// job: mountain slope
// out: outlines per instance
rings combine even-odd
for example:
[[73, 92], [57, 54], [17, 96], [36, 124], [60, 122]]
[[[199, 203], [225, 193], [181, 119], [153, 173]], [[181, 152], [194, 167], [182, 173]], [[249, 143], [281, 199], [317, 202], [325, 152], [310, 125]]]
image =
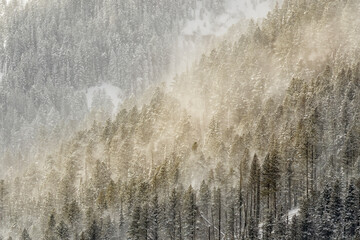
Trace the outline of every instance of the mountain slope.
[[[15, 157], [19, 163], [16, 167], [20, 167], [23, 163], [37, 161], [34, 157], [39, 153], [39, 149], [46, 142], [46, 148], [56, 148], [59, 139], [67, 139], [73, 132], [81, 129], [93, 120], [104, 121], [117, 111], [117, 104], [127, 97], [140, 95], [150, 84], [161, 80], [173, 71], [178, 71], [183, 64], [177, 53], [186, 53], [187, 59], [186, 63], [191, 64], [195, 47], [188, 49], [184, 44], [193, 46], [206, 45], [210, 38], [219, 31], [223, 32], [233, 23], [241, 18], [240, 9], [232, 12], [231, 20], [222, 25], [213, 28], [204, 40], [201, 33], [184, 33], [188, 25], [199, 18], [199, 12], [205, 12], [212, 18], [225, 17], [229, 16], [228, 4], [232, 2], [223, 0], [183, 1], [102, 1], [51, 1], [36, 0], [25, 3], [10, 0], [8, 4], [1, 3], [1, 61], [0, 108], [1, 112], [0, 123], [0, 156], [3, 166], [13, 166]], [[112, 88], [120, 88], [122, 94], [110, 97], [107, 91], [95, 94], [98, 104], [94, 107], [89, 106], [87, 97], [94, 88], [101, 88], [104, 84]]]
[[[282, 8], [274, 10], [260, 26], [250, 23], [247, 33], [234, 43], [224, 42], [186, 72], [176, 77], [170, 89], [163, 86], [147, 93], [151, 97], [133, 104], [119, 112], [115, 120], [93, 124], [92, 128], [80, 132], [70, 141], [64, 142], [59, 151], [48, 156], [46, 163], [30, 166], [24, 174], [15, 179], [10, 176], [1, 184], [8, 194], [3, 198], [4, 236], [20, 234], [24, 228], [35, 238], [59, 236], [59, 229], [66, 229], [72, 238], [94, 239], [107, 238], [209, 239], [224, 238], [229, 239], [257, 239], [260, 232], [258, 228], [260, 222], [262, 237], [268, 239], [297, 239], [303, 236], [314, 236], [309, 239], [335, 239], [339, 236], [349, 239], [356, 237], [359, 209], [359, 183], [358, 179], [360, 126], [358, 122], [360, 98], [359, 31], [359, 3], [355, 1], [334, 1], [314, 1], [310, 4], [300, 1], [286, 1]], [[301, 205], [300, 215], [286, 222], [286, 213]]]

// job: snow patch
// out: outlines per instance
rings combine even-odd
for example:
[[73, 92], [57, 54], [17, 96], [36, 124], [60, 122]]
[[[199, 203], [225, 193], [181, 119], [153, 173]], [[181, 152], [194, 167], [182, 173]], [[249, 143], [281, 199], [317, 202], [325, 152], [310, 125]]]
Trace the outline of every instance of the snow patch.
[[288, 217], [289, 221], [291, 221], [293, 217], [299, 215], [300, 209], [298, 206], [297, 208], [295, 208], [289, 211], [288, 213]]
[[124, 96], [124, 95], [123, 91], [119, 88], [111, 84], [107, 83], [102, 83], [102, 85], [98, 86], [91, 87], [87, 89], [86, 93], [87, 105], [89, 110], [91, 109], [95, 94], [99, 92], [104, 92], [111, 100], [114, 106], [113, 113], [114, 114], [116, 114], [119, 104], [123, 102]]

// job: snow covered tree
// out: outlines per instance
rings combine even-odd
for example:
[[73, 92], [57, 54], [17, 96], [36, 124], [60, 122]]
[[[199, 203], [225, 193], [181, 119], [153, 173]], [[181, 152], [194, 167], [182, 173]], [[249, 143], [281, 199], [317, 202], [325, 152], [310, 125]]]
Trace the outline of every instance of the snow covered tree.
[[344, 223], [345, 237], [350, 239], [354, 237], [356, 232], [357, 224], [357, 218], [359, 214], [359, 207], [357, 203], [359, 202], [358, 198], [358, 194], [354, 184], [352, 180], [348, 187], [347, 192], [344, 203], [344, 215], [343, 220], [344, 218]]
[[61, 221], [56, 228], [56, 233], [59, 239], [64, 240], [69, 240], [70, 238], [70, 232], [68, 227], [65, 223], [64, 221]]
[[190, 186], [186, 192], [184, 196], [183, 210], [184, 230], [184, 239], [188, 240], [192, 240], [196, 239], [196, 230], [197, 214], [198, 208], [197, 210], [196, 200], [196, 196], [192, 187]]
[[30, 236], [25, 228], [22, 232], [21, 236], [21, 240], [31, 240]]

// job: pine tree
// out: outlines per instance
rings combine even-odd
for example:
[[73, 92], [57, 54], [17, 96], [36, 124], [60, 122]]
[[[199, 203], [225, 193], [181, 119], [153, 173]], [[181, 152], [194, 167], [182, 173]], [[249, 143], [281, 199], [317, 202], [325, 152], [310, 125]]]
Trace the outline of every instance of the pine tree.
[[237, 187], [236, 200], [237, 218], [238, 218], [237, 222], [238, 222], [237, 226], [238, 230], [238, 236], [240, 236], [242, 235], [243, 221], [243, 193], [239, 183], [239, 186]]
[[287, 236], [287, 226], [285, 216], [284, 214], [279, 214], [274, 227], [274, 238], [280, 240], [285, 240]]
[[311, 199], [305, 199], [301, 207], [300, 212], [299, 226], [300, 234], [302, 240], [309, 240], [314, 239], [315, 235], [315, 228], [313, 218], [313, 213], [311, 203], [312, 205]]
[[105, 220], [104, 224], [102, 228], [102, 239], [105, 240], [110, 240], [114, 238], [116, 233], [115, 226], [110, 217], [111, 216], [107, 216]]
[[298, 218], [295, 214], [295, 216], [293, 216], [291, 220], [291, 224], [289, 230], [289, 235], [288, 240], [300, 240], [301, 238], [301, 233]]
[[70, 234], [68, 226], [66, 225], [64, 221], [61, 221], [57, 227], [56, 228], [56, 233], [59, 239], [64, 240], [69, 240], [70, 238]]
[[72, 228], [76, 228], [80, 223], [81, 219], [81, 211], [79, 205], [76, 200], [73, 200], [70, 205], [69, 210], [68, 208], [67, 218], [69, 223]]
[[259, 233], [258, 224], [255, 218], [256, 217], [251, 217], [249, 221], [248, 228], [248, 236], [250, 240], [258, 240], [259, 238]]
[[150, 235], [151, 239], [156, 240], [160, 239], [159, 238], [159, 230], [160, 212], [157, 193], [156, 192], [151, 201], [150, 210]]
[[253, 206], [251, 210], [251, 216], [255, 216], [258, 222], [260, 218], [260, 183], [261, 171], [257, 155], [255, 154], [251, 165], [250, 172], [250, 181], [251, 201], [251, 205]]
[[[272, 153], [267, 155], [264, 161], [262, 168], [262, 190], [263, 194], [267, 197], [267, 204], [268, 210], [273, 209], [275, 215], [276, 217], [276, 196], [278, 188], [278, 181], [280, 177], [280, 170], [279, 165], [280, 163], [278, 151], [275, 149], [271, 152]], [[271, 208], [270, 204], [270, 201], [271, 197], [273, 204]]]
[[333, 236], [334, 232], [334, 231], [332, 223], [329, 212], [327, 211], [325, 211], [320, 221], [319, 223], [318, 221], [319, 226], [317, 230], [319, 238], [320, 239], [325, 239], [323, 240], [329, 239]]
[[133, 208], [130, 224], [128, 231], [128, 235], [130, 239], [136, 240], [140, 240], [140, 223], [141, 211], [141, 207], [137, 205]]
[[5, 198], [7, 194], [6, 185], [5, 187], [5, 182], [4, 180], [0, 180], [0, 222], [3, 222], [4, 221], [5, 211]]
[[211, 193], [209, 188], [205, 181], [202, 181], [199, 192], [199, 202], [198, 200], [200, 219], [202, 224], [201, 224], [198, 236], [202, 238], [207, 239], [209, 238], [209, 231], [208, 231], [210, 219], [210, 214], [209, 214], [211, 198]]
[[196, 228], [197, 214], [196, 197], [193, 188], [190, 186], [184, 196], [183, 212], [184, 214], [184, 239], [187, 240], [195, 240], [196, 238]]
[[339, 180], [336, 180], [334, 184], [334, 185], [331, 197], [330, 208], [330, 215], [331, 221], [336, 232], [335, 234], [339, 234], [339, 232], [341, 228], [341, 224], [343, 211], [342, 192], [341, 184]]
[[[214, 230], [214, 239], [216, 234], [217, 238], [217, 239], [221, 239], [222, 235], [222, 196], [221, 189], [215, 189], [214, 187], [213, 194], [212, 213], [213, 224]], [[215, 228], [217, 228], [216, 231], [215, 233]]]
[[21, 240], [31, 240], [30, 236], [27, 231], [28, 230], [24, 229], [21, 235]]
[[265, 222], [263, 226], [263, 239], [265, 240], [269, 240], [273, 238], [273, 234], [274, 224], [274, 217], [273, 213], [269, 210], [268, 210], [265, 216]]
[[344, 217], [345, 237], [348, 238], [353, 238], [355, 234], [357, 226], [357, 217], [359, 213], [358, 202], [357, 196], [358, 196], [356, 189], [353, 182], [351, 181], [348, 187], [347, 193], [344, 204]]
[[226, 212], [227, 219], [226, 224], [227, 225], [226, 230], [226, 239], [233, 240], [235, 239], [235, 209], [233, 193], [234, 189], [231, 189], [227, 197]]
[[332, 225], [330, 217], [330, 202], [331, 198], [332, 190], [329, 184], [326, 184], [319, 199], [317, 206], [316, 218], [318, 235], [320, 239], [328, 239], [332, 236], [333, 232], [333, 228], [330, 226]]
[[179, 205], [180, 205], [179, 201], [179, 197], [177, 192], [176, 189], [173, 189], [170, 196], [168, 203], [167, 210], [167, 215], [168, 219], [166, 223], [167, 232], [169, 237], [171, 240], [175, 240], [177, 235], [177, 230], [179, 227], [178, 217], [179, 213]]
[[92, 223], [87, 231], [87, 237], [88, 235], [87, 239], [90, 240], [96, 240], [100, 239], [101, 232], [97, 222], [96, 220], [93, 220]]
[[326, 184], [319, 199], [317, 206], [317, 214], [319, 217], [318, 222], [320, 222], [323, 215], [326, 211], [329, 211], [330, 205], [331, 196], [332, 192], [331, 186], [328, 184]]
[[148, 239], [150, 236], [152, 232], [151, 233], [150, 223], [152, 220], [150, 216], [149, 206], [148, 203], [145, 203], [141, 208], [140, 214], [139, 227], [139, 238], [142, 239]]
[[55, 231], [56, 225], [55, 216], [53, 212], [50, 216], [48, 223], [47, 230], [46, 228], [45, 235], [45, 240], [56, 240]]

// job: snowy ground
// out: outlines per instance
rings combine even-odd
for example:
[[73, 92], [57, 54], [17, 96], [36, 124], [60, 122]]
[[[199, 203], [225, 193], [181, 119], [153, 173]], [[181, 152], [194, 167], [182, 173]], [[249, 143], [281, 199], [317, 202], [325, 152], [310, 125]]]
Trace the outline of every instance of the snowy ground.
[[295, 208], [289, 211], [288, 214], [289, 221], [291, 221], [294, 216], [297, 215], [295, 216], [299, 215], [300, 209], [298, 206], [297, 208]]
[[[298, 216], [300, 211], [300, 209], [301, 208], [298, 207], [294, 208], [287, 213], [289, 214], [284, 216], [286, 219], [287, 217], [289, 222], [293, 220], [291, 219], [295, 216]], [[258, 227], [259, 227], [259, 231], [261, 238], [262, 236], [263, 231], [263, 227], [264, 223], [262, 222], [261, 222]]]

